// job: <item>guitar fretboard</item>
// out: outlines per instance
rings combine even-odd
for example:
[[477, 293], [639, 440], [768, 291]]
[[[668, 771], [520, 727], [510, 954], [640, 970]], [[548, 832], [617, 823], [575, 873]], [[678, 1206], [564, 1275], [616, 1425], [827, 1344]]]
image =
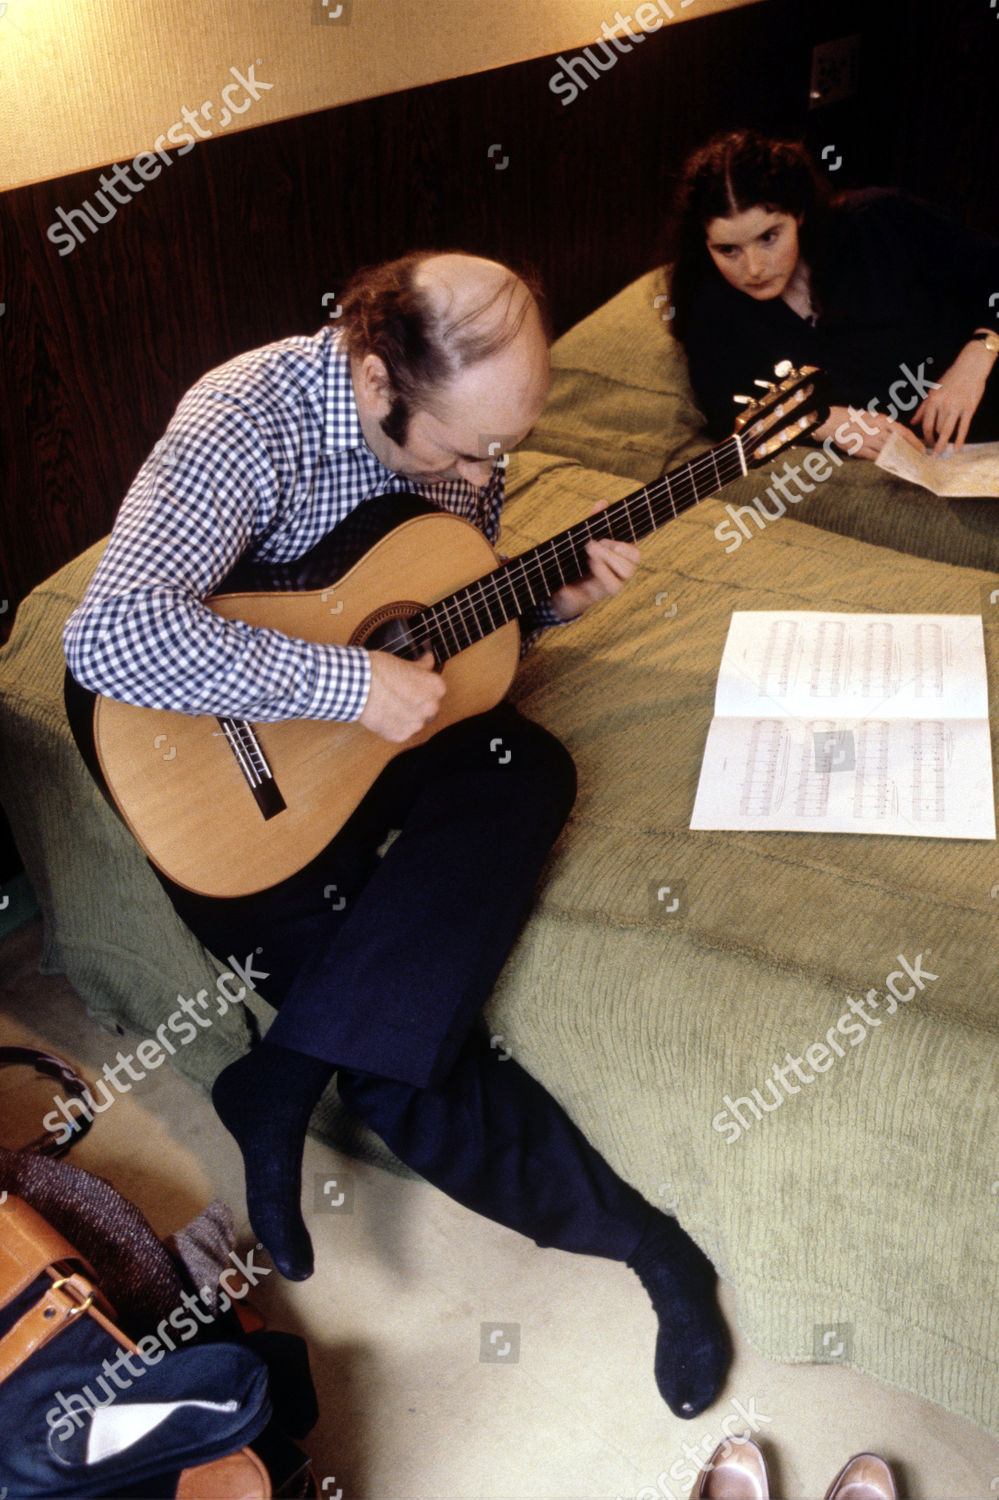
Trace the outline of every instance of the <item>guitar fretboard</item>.
[[734, 435], [708, 452], [517, 557], [410, 618], [405, 642], [398, 646], [399, 653], [411, 654], [416, 648], [431, 649], [440, 664], [551, 596], [564, 585], [578, 582], [591, 571], [585, 543], [600, 538], [636, 542], [747, 471], [739, 435]]

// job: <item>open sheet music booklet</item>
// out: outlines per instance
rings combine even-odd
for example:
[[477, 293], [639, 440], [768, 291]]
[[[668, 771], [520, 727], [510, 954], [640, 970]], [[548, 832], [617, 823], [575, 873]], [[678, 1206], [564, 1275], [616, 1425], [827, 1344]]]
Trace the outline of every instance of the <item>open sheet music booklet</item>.
[[986, 667], [980, 615], [890, 615], [790, 611], [732, 613], [690, 828], [850, 832], [984, 839], [996, 838]]

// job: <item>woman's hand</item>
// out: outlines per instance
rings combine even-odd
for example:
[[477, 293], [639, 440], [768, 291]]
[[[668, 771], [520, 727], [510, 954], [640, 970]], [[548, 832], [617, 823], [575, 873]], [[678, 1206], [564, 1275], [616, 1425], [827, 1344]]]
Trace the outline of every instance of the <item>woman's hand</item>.
[[875, 460], [892, 433], [897, 433], [920, 452], [924, 453], [924, 445], [916, 435], [903, 425], [883, 414], [868, 410], [833, 406], [827, 421], [813, 433], [813, 437], [820, 440], [830, 439], [851, 456]]
[[971, 421], [981, 401], [995, 358], [981, 341], [972, 341], [966, 344], [932, 391], [923, 400], [913, 415], [913, 424], [921, 423], [926, 444], [933, 447], [933, 454], [941, 453], [953, 436], [955, 453], [961, 452]]

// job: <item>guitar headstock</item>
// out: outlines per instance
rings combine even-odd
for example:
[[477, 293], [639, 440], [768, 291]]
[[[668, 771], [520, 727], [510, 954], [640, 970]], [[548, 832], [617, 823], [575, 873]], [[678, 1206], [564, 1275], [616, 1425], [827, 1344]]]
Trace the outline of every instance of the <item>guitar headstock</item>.
[[825, 379], [822, 370], [810, 366], [794, 369], [787, 360], [775, 366], [776, 382], [757, 381], [767, 392], [756, 399], [741, 396], [735, 399], [748, 403], [735, 421], [735, 431], [740, 440], [747, 468], [758, 466], [820, 427], [829, 416], [829, 405], [823, 390]]

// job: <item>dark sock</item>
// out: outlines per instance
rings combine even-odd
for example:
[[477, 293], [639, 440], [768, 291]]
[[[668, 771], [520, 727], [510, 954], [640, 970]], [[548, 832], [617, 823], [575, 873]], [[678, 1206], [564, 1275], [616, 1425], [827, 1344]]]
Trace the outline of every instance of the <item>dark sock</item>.
[[655, 1377], [661, 1395], [675, 1415], [692, 1419], [711, 1404], [720, 1390], [729, 1360], [729, 1345], [715, 1300], [716, 1273], [710, 1261], [673, 1218], [653, 1211], [646, 1233], [626, 1263], [635, 1271], [649, 1295], [659, 1322], [655, 1361]]
[[212, 1087], [212, 1100], [220, 1119], [236, 1140], [243, 1156], [249, 1221], [280, 1273], [290, 1280], [303, 1280], [311, 1276], [314, 1266], [312, 1244], [301, 1213], [301, 1170], [306, 1131], [313, 1110], [335, 1070], [331, 1063], [264, 1041], [222, 1071]]

